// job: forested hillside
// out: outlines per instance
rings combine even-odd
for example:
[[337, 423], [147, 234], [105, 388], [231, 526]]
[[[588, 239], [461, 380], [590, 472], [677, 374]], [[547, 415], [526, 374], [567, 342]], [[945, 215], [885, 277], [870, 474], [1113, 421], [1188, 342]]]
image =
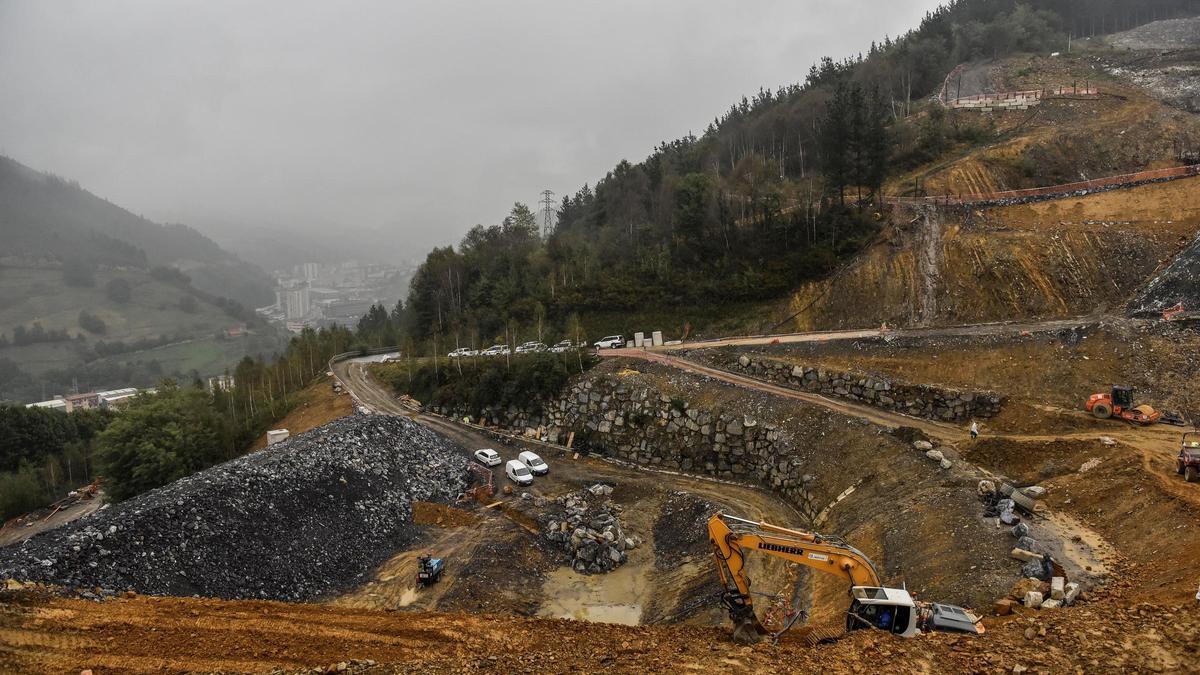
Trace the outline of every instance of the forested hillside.
[[[543, 241], [530, 209], [518, 203], [500, 225], [473, 228], [457, 247], [435, 248], [414, 277], [406, 305], [368, 316], [364, 327], [379, 333], [378, 343], [394, 342], [404, 333], [417, 341], [438, 337], [442, 344], [483, 344], [490, 341], [650, 328], [628, 319], [635, 313], [673, 331], [776, 298], [805, 281], [829, 274], [876, 236], [886, 215], [875, 199], [888, 178], [941, 159], [950, 149], [979, 142], [993, 131], [981, 124], [952, 122], [931, 99], [957, 64], [1022, 52], [1066, 51], [1068, 41], [1135, 27], [1151, 20], [1200, 13], [1198, 0], [956, 0], [925, 16], [917, 28], [897, 38], [883, 36], [859, 55], [839, 60], [825, 58], [811, 67], [804, 81], [742, 98], [701, 133], [662, 143], [641, 163], [620, 162], [605, 177], [561, 200], [557, 229]], [[893, 187], [902, 194], [921, 191], [920, 184]]]

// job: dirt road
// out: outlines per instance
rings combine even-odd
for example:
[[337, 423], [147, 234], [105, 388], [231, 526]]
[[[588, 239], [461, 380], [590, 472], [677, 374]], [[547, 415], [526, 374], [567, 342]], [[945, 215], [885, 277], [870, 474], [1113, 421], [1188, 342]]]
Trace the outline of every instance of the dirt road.
[[1113, 320], [1117, 318], [1094, 315], [1067, 319], [1021, 323], [992, 323], [930, 328], [890, 328], [820, 331], [771, 335], [734, 337], [689, 341], [683, 344], [648, 347], [644, 349], [626, 349], [604, 350], [603, 356], [629, 355], [633, 352], [663, 352], [682, 349], [700, 349], [730, 346], [744, 346], [849, 340], [889, 336], [926, 338], [937, 337], [1005, 335], [1018, 335], [1025, 332], [1034, 333], [1057, 331], [1065, 328], [1082, 327], [1096, 324], [1105, 319]]

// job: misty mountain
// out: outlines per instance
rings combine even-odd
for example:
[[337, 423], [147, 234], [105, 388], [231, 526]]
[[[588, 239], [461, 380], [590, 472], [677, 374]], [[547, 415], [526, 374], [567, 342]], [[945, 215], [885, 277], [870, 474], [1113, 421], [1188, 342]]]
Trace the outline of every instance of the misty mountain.
[[6, 256], [79, 262], [87, 265], [143, 268], [168, 265], [184, 271], [197, 289], [216, 296], [228, 297], [251, 307], [269, 303], [273, 298], [271, 281], [262, 271], [238, 258], [198, 231], [181, 224], [159, 224], [137, 215], [87, 191], [74, 182], [32, 169], [6, 157], [0, 157], [0, 236]]

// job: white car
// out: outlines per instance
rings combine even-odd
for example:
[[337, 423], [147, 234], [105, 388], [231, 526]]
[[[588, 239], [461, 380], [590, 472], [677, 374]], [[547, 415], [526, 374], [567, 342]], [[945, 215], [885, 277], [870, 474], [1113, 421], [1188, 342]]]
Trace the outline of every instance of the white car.
[[502, 462], [502, 458], [495, 450], [488, 448], [476, 450], [473, 457], [482, 464], [489, 467], [498, 465]]
[[612, 348], [621, 348], [625, 346], [625, 341], [621, 335], [606, 336], [593, 344], [597, 349]]
[[549, 351], [553, 353], [561, 353], [569, 351], [576, 348], [576, 345], [570, 340], [564, 340], [549, 348]]
[[506, 463], [505, 472], [508, 478], [519, 485], [525, 486], [533, 484], [533, 475], [528, 467], [518, 460], [510, 460]]
[[518, 460], [524, 464], [535, 476], [547, 475], [549, 471], [549, 466], [536, 453], [529, 451], [523, 451], [518, 456]]
[[465, 347], [461, 347], [448, 353], [446, 357], [450, 358], [469, 357], [478, 355], [478, 351]]
[[498, 356], [507, 355], [511, 353], [507, 345], [494, 345], [480, 352], [482, 356]]
[[519, 354], [528, 353], [532, 353], [546, 351], [547, 347], [544, 343], [538, 342], [527, 342], [517, 347], [518, 348], [514, 351]]

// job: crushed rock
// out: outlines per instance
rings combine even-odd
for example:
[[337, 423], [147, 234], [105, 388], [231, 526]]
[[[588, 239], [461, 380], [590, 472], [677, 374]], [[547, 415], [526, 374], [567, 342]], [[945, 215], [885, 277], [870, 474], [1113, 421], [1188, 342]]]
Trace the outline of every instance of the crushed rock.
[[414, 501], [448, 500], [464, 489], [468, 463], [460, 448], [408, 419], [384, 416], [342, 418], [297, 437], [194, 474], [0, 551], [0, 577], [95, 589], [133, 589], [143, 594], [308, 601], [351, 587], [416, 535], [411, 522]]

